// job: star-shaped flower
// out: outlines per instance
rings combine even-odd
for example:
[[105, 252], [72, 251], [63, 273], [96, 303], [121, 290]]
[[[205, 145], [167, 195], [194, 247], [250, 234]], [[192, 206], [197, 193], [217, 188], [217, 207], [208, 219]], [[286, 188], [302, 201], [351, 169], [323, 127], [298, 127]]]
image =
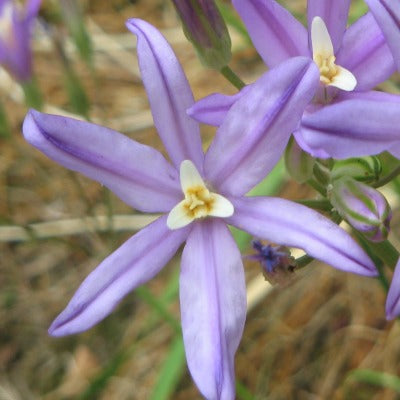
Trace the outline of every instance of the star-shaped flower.
[[[320, 87], [305, 111], [299, 127], [294, 133], [299, 145], [314, 156], [324, 158], [328, 157], [343, 158], [376, 154], [388, 150], [400, 159], [400, 96], [370, 90], [377, 85], [386, 80], [395, 70], [393, 57], [380, 28], [371, 14], [366, 14], [346, 29], [350, 0], [308, 0], [307, 14], [309, 31], [286, 10], [274, 0], [233, 0], [233, 4], [245, 23], [254, 45], [264, 61], [271, 68], [294, 56], [308, 56], [314, 60], [320, 71]], [[218, 126], [233, 103], [248, 91], [246, 86], [243, 90], [234, 96], [212, 95], [200, 101], [190, 110], [190, 114], [199, 121]]]
[[66, 308], [51, 325], [49, 332], [55, 336], [73, 334], [90, 328], [109, 314], [126, 294], [155, 276], [186, 241], [182, 256], [180, 280], [180, 298], [183, 336], [189, 369], [202, 394], [208, 399], [235, 399], [234, 356], [242, 334], [246, 313], [246, 290], [241, 255], [226, 225], [233, 225], [257, 237], [268, 239], [276, 243], [302, 248], [309, 254], [340, 269], [368, 276], [377, 274], [372, 261], [346, 232], [326, 218], [310, 209], [284, 199], [260, 197], [251, 198], [243, 196], [267, 175], [282, 154], [290, 133], [297, 125], [304, 108], [315, 92], [317, 69], [313, 62], [303, 57], [291, 59], [264, 75], [232, 108], [206, 153], [202, 151], [198, 124], [187, 116], [186, 111], [194, 102], [187, 80], [171, 48], [156, 29], [142, 20], [130, 19], [126, 26], [138, 36], [138, 56], [143, 80], [149, 99], [154, 121], [172, 164], [153, 148], [141, 144], [109, 129], [82, 121], [30, 111], [24, 123], [23, 130], [26, 140], [54, 160], [71, 169], [82, 173], [106, 185], [126, 203], [143, 212], [161, 212], [165, 214], [136, 234], [102, 262], [84, 281]]
[[19, 81], [23, 82], [31, 79], [32, 69], [32, 58], [30, 42], [30, 37], [33, 23], [40, 8], [41, 0], [28, 0], [24, 8], [20, 7], [15, 0], [0, 0], [0, 63]]

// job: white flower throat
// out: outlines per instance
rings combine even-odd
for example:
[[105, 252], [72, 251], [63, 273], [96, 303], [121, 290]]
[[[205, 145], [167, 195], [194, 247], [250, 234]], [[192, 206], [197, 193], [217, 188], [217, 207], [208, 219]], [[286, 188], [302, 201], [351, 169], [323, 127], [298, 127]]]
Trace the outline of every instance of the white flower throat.
[[181, 163], [180, 170], [180, 177], [181, 187], [185, 198], [174, 207], [170, 212], [167, 219], [167, 226], [171, 229], [177, 229], [185, 226], [197, 219], [209, 216], [218, 217], [228, 217], [233, 215], [234, 209], [232, 204], [229, 200], [222, 196], [209, 190], [206, 186], [195, 166], [190, 160], [185, 160]]
[[312, 22], [311, 31], [311, 38], [313, 55], [313, 59], [320, 71], [320, 82], [327, 86], [333, 86], [346, 91], [353, 91], [357, 84], [357, 81], [354, 75], [348, 70], [336, 64], [335, 65], [336, 58], [334, 54], [333, 44], [326, 26], [323, 20], [319, 17], [315, 17]]

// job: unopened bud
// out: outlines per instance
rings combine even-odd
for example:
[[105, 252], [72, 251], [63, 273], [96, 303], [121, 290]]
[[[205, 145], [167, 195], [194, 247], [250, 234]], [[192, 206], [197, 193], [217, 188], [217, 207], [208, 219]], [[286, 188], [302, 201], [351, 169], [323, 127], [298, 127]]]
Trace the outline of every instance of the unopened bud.
[[205, 66], [219, 70], [228, 64], [231, 58], [231, 40], [225, 23], [214, 1], [215, 0], [172, 0], [181, 20], [182, 20], [184, 32], [189, 41], [193, 44], [197, 51], [200, 59]]
[[392, 216], [390, 207], [386, 199], [379, 191], [349, 177], [342, 177], [332, 183], [332, 189], [330, 193], [330, 201], [340, 215], [352, 225], [357, 230], [364, 234], [369, 240], [377, 242], [385, 240], [389, 232], [389, 227], [391, 216]]
[[298, 145], [296, 141], [292, 136], [285, 150], [285, 162], [286, 168], [291, 177], [300, 183], [304, 183], [312, 177], [315, 160]]
[[374, 156], [367, 156], [369, 157], [357, 158], [352, 158], [344, 160], [340, 160], [336, 161], [333, 167], [331, 176], [333, 181], [344, 176], [349, 176], [353, 178], [358, 181], [367, 182], [373, 182], [378, 180], [382, 170], [381, 164], [378, 158]]

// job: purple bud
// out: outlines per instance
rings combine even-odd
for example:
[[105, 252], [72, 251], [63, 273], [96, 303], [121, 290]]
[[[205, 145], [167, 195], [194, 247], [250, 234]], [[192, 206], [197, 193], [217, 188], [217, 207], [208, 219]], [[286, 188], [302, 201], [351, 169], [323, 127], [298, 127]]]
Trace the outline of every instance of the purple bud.
[[221, 14], [213, 0], [172, 0], [181, 20], [182, 20], [184, 32], [189, 41], [193, 44], [197, 51], [201, 60], [206, 66], [219, 70], [228, 64], [231, 58], [231, 40], [226, 26]]
[[380, 192], [373, 188], [355, 180], [349, 177], [343, 177], [333, 182], [330, 194], [330, 199], [332, 204], [341, 216], [345, 219], [357, 230], [363, 233], [369, 240], [377, 242], [385, 240], [389, 232], [389, 227], [391, 216], [392, 216], [390, 207], [386, 199]]

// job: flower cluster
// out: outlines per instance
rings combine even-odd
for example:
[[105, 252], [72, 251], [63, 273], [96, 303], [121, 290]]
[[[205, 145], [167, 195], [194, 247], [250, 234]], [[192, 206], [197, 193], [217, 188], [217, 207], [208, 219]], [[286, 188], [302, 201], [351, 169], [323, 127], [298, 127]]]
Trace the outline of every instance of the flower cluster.
[[[337, 222], [344, 218], [365, 240], [382, 241], [387, 238], [391, 214], [388, 202], [373, 186], [378, 186], [380, 171], [374, 159], [360, 158], [387, 151], [400, 159], [400, 96], [373, 90], [375, 86], [384, 81], [400, 66], [400, 2], [365, 0], [372, 10], [346, 29], [350, 0], [308, 0], [308, 30], [274, 0], [233, 0], [233, 4], [244, 22], [256, 48], [270, 70], [234, 95], [213, 94], [196, 103], [184, 73], [172, 49], [158, 30], [142, 19], [129, 19], [127, 28], [137, 36], [137, 50], [140, 68], [156, 128], [168, 155], [168, 160], [159, 152], [110, 129], [90, 123], [30, 110], [24, 122], [23, 131], [26, 140], [49, 157], [64, 166], [96, 180], [110, 189], [125, 202], [141, 212], [163, 213], [158, 219], [133, 236], [107, 258], [86, 278], [62, 313], [55, 319], [48, 332], [56, 337], [85, 331], [106, 317], [128, 293], [155, 276], [184, 244], [180, 277], [180, 300], [183, 336], [189, 370], [201, 393], [208, 399], [235, 399], [234, 356], [241, 338], [246, 315], [246, 291], [241, 254], [228, 228], [234, 226], [262, 240], [303, 249], [308, 255], [341, 270], [366, 276], [378, 275], [374, 263], [361, 247]], [[319, 201], [330, 211], [328, 217], [302, 204], [275, 197], [250, 197], [245, 195], [266, 177], [285, 152], [292, 133], [297, 141], [291, 141], [287, 151], [287, 165], [306, 182], [310, 180], [325, 198]], [[230, 40], [221, 16], [213, 2], [174, 2], [185, 24], [185, 32], [205, 60], [217, 51], [227, 51]], [[268, 276], [281, 269], [293, 271], [297, 265], [285, 248], [265, 245], [258, 240], [252, 243], [257, 253], [250, 257], [262, 264]], [[387, 314], [390, 319], [400, 313], [400, 265], [388, 296]], [[214, 139], [204, 154], [197, 121], [218, 126]], [[220, 69], [229, 61], [230, 51], [217, 62]], [[345, 159], [358, 156], [345, 163], [331, 159]]]

